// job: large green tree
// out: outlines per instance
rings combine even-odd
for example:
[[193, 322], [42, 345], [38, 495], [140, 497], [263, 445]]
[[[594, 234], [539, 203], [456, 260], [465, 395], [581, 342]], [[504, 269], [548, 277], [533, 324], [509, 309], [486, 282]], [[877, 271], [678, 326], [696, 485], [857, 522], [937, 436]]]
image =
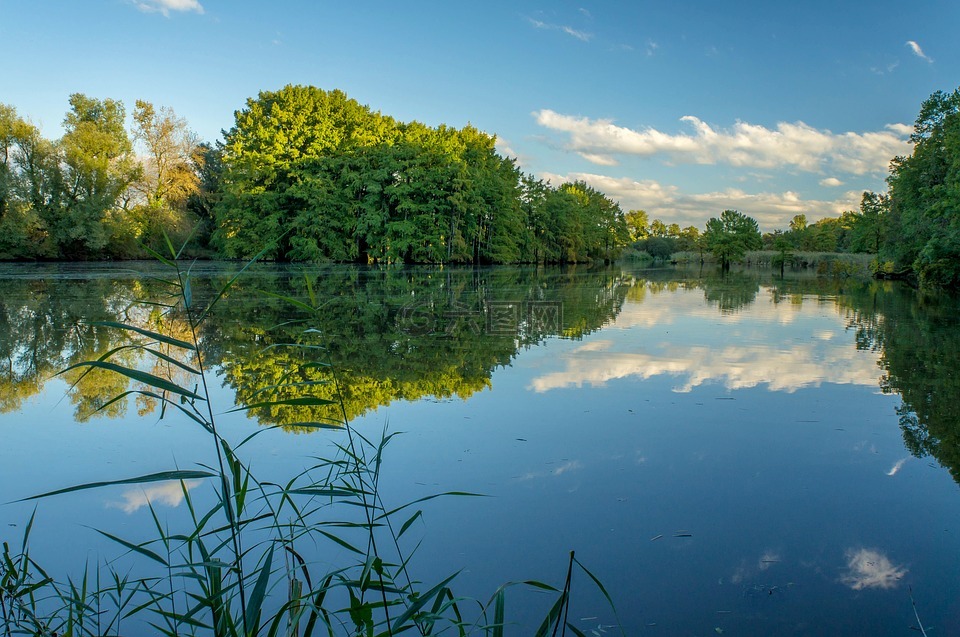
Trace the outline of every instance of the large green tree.
[[110, 224], [121, 222], [129, 206], [128, 192], [131, 185], [140, 175], [140, 166], [134, 157], [132, 144], [125, 127], [125, 110], [121, 102], [110, 99], [96, 99], [77, 93], [70, 96], [71, 109], [64, 120], [65, 133], [60, 143], [62, 155], [62, 206], [50, 209], [47, 224], [61, 255], [67, 258], [88, 258], [102, 256], [110, 238]]
[[912, 269], [923, 284], [956, 288], [960, 286], [960, 88], [951, 93], [937, 91], [922, 104], [911, 139], [914, 145], [913, 153], [907, 157], [896, 157], [892, 163], [889, 179], [890, 201], [884, 224], [885, 240], [881, 253], [883, 258], [893, 261], [898, 269]]
[[762, 245], [761, 235], [756, 220], [737, 211], [724, 209], [719, 218], [712, 218], [708, 220], [703, 236], [704, 246], [720, 260], [723, 269], [729, 269], [730, 263], [743, 257], [747, 251], [759, 249]]

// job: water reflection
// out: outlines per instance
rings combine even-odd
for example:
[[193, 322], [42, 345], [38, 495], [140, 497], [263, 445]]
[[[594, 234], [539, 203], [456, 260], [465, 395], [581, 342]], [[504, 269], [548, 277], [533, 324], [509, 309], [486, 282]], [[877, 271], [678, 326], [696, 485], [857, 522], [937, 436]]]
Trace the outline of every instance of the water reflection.
[[186, 493], [202, 484], [202, 480], [187, 480], [185, 481], [172, 481], [146, 487], [136, 487], [125, 490], [121, 495], [122, 501], [107, 501], [107, 507], [120, 509], [127, 514], [132, 514], [147, 506], [165, 505], [174, 509], [183, 503]]
[[889, 558], [878, 550], [862, 548], [856, 549], [850, 548], [846, 554], [847, 562], [845, 571], [842, 577], [842, 582], [854, 590], [871, 589], [893, 589], [900, 585], [901, 579], [909, 572], [905, 567], [893, 564]]
[[677, 377], [679, 381], [672, 391], [685, 393], [706, 383], [717, 383], [729, 390], [748, 388], [764, 384], [772, 391], [792, 392], [804, 387], [817, 386], [825, 382], [876, 386], [878, 377], [876, 357], [865, 356], [851, 348], [819, 347], [815, 344], [795, 345], [787, 348], [755, 344], [742, 346], [728, 345], [718, 349], [708, 344], [653, 344], [654, 352], [617, 352], [613, 341], [594, 341], [563, 355], [566, 370], [546, 374], [533, 380], [530, 387], [538, 392], [567, 387], [579, 387], [585, 384], [601, 386], [612, 380], [632, 377], [647, 379], [662, 375]]
[[[319, 328], [325, 358], [339, 369], [346, 416], [353, 419], [396, 400], [467, 398], [489, 388], [494, 371], [509, 365], [520, 353], [553, 336], [576, 341], [604, 328], [613, 331], [558, 353], [560, 364], [529, 379], [528, 389], [539, 393], [586, 385], [602, 386], [623, 378], [671, 378], [678, 393], [713, 383], [728, 391], [761, 386], [785, 393], [828, 383], [871, 387], [903, 397], [898, 413], [907, 449], [915, 456], [933, 456], [960, 481], [960, 427], [956, 397], [960, 392], [960, 330], [956, 330], [957, 300], [923, 294], [889, 283], [802, 279], [778, 281], [748, 271], [720, 277], [701, 273], [638, 271], [616, 267], [593, 269], [415, 269], [323, 268], [306, 272], [264, 266], [243, 279], [205, 326], [201, 338], [204, 357], [241, 403], [263, 398], [262, 389], [283, 378], [316, 393], [315, 381], [329, 381], [327, 368], [318, 367], [316, 352], [289, 345], [304, 342], [303, 327]], [[142, 368], [155, 359], [132, 347], [127, 333], [93, 324], [97, 321], [118, 320], [185, 336], [186, 322], [137, 301], [162, 299], [162, 285], [148, 277], [51, 272], [35, 278], [22, 268], [0, 279], [0, 413], [19, 410], [59, 369], [112, 352], [123, 364]], [[70, 396], [78, 422], [94, 415], [121, 416], [133, 405], [139, 415], [155, 412], [157, 405], [143, 395], [135, 402], [109, 402], [118, 394], [138, 387], [118, 375], [76, 369], [63, 376], [78, 387]], [[264, 408], [251, 414], [266, 424], [280, 424], [295, 432], [297, 422], [339, 419], [339, 415], [313, 407]], [[307, 279], [326, 305], [307, 325], [281, 300], [257, 294], [258, 289], [305, 298]], [[198, 277], [194, 294], [201, 299], [230, 274], [230, 268], [209, 265]], [[166, 363], [148, 371], [178, 381], [185, 372]], [[337, 397], [333, 384], [319, 385], [322, 396]], [[904, 464], [898, 462], [888, 473], [894, 476]]]

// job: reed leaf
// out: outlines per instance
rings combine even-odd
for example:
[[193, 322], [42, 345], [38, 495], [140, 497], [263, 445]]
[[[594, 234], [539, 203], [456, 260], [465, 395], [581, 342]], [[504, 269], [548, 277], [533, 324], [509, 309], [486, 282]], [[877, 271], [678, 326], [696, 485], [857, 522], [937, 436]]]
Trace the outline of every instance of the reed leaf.
[[198, 479], [203, 478], [216, 477], [216, 474], [207, 471], [187, 470], [175, 470], [149, 474], [137, 477], [118, 480], [89, 483], [69, 487], [24, 498], [14, 502], [23, 502], [40, 499], [73, 492], [110, 486], [142, 484], [165, 481]]
[[395, 632], [399, 632], [406, 622], [412, 618], [427, 604], [435, 597], [439, 595], [446, 587], [459, 573], [459, 571], [451, 575], [425, 593], [416, 597], [410, 605], [406, 609], [393, 623], [391, 628]]
[[306, 396], [308, 397], [300, 397], [259, 402], [235, 408], [223, 413], [232, 413], [251, 410], [261, 408], [279, 406], [322, 406], [336, 404], [336, 402], [331, 400], [315, 397]]
[[246, 634], [250, 637], [255, 637], [258, 632], [258, 624], [270, 577], [272, 573], [272, 563], [274, 551], [273, 544], [268, 550], [263, 564], [259, 566], [259, 575], [252, 591], [246, 608], [245, 623]]
[[257, 261], [273, 247], [268, 245], [249, 261], [220, 289], [214, 299], [208, 305], [196, 320], [196, 324], [201, 324], [209, 313], [246, 270], [255, 262]]
[[157, 341], [183, 349], [191, 351], [197, 351], [195, 344], [181, 340], [153, 331], [133, 325], [114, 321], [94, 321], [87, 324], [95, 326], [109, 327], [137, 333]]
[[84, 367], [104, 369], [115, 372], [136, 381], [158, 389], [177, 394], [193, 400], [205, 401], [206, 397], [184, 388], [172, 382], [152, 374], [112, 363], [99, 361], [85, 361], [69, 366], [57, 374], [62, 374], [73, 369]]
[[562, 612], [568, 600], [568, 591], [563, 591], [546, 616], [535, 634], [535, 637], [546, 637], [550, 631], [550, 627], [558, 623]]
[[159, 563], [166, 567], [170, 564], [163, 558], [155, 552], [145, 548], [141, 545], [134, 544], [128, 541], [106, 532], [95, 528], [97, 532], [111, 540], [135, 552]]
[[625, 634], [612, 598], [599, 578], [597, 577], [585, 566], [576, 558], [572, 557], [573, 562], [591, 579], [603, 595], [610, 606], [617, 620], [617, 624], [620, 629], [621, 634]]

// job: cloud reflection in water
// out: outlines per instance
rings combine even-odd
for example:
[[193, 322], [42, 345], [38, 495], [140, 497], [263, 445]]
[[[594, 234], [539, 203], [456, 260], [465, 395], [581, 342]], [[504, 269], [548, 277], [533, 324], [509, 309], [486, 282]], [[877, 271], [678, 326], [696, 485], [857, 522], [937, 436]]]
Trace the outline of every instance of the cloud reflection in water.
[[871, 588], [882, 589], [891, 589], [896, 588], [908, 570], [902, 566], [897, 566], [892, 563], [889, 558], [878, 551], [873, 549], [861, 548], [857, 550], [851, 549], [847, 551], [847, 568], [841, 580], [844, 584], [855, 590], [859, 590]]
[[[170, 481], [147, 487], [136, 487], [124, 491], [121, 496], [124, 500], [108, 502], [107, 506], [111, 508], [119, 508], [129, 515], [150, 504], [163, 504], [173, 508], [177, 507], [183, 502], [184, 494], [180, 481]], [[183, 483], [187, 491], [199, 486], [204, 481], [198, 480], [188, 480]]]

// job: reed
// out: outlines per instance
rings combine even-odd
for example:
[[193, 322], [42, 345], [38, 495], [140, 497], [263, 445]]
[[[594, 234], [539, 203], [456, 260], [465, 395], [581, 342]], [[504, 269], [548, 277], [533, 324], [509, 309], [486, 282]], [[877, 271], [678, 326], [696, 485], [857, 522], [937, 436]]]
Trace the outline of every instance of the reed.
[[[507, 626], [507, 592], [518, 585], [548, 592], [555, 598], [535, 635], [584, 634], [568, 619], [573, 572], [584, 573], [613, 608], [612, 600], [600, 581], [571, 554], [562, 589], [537, 580], [507, 583], [484, 602], [457, 597], [452, 590], [456, 572], [429, 586], [418, 582], [412, 571], [418, 544], [409, 537], [412, 526], [424, 517], [424, 503], [439, 497], [479, 497], [469, 492], [443, 492], [391, 507], [381, 498], [380, 478], [387, 447], [396, 434], [365, 435], [349, 422], [343, 402], [303, 394], [304, 383], [287, 373], [276, 385], [260, 389], [257, 401], [229, 410], [234, 412], [288, 406], [332, 406], [339, 409], [340, 418], [297, 424], [301, 428], [335, 430], [340, 438], [331, 457], [318, 457], [282, 483], [260, 480], [242, 455], [250, 440], [276, 427], [266, 427], [235, 443], [220, 433], [200, 344], [204, 322], [250, 264], [248, 263], [206, 303], [197, 303], [190, 267], [183, 269], [180, 252], [167, 240], [168, 254], [152, 254], [168, 268], [167, 296], [156, 305], [164, 315], [187, 323], [189, 338], [181, 338], [129, 323], [109, 322], [98, 325], [128, 332], [133, 342], [62, 371], [81, 369], [84, 375], [95, 370], [120, 374], [135, 382], [134, 389], [117, 395], [100, 409], [135, 395], [159, 402], [162, 418], [173, 415], [205, 431], [216, 462], [124, 479], [75, 485], [25, 498], [33, 502], [115, 485], [140, 485], [178, 480], [189, 519], [184, 527], [172, 528], [150, 504], [153, 532], [147, 541], [133, 541], [104, 530], [97, 531], [116, 545], [119, 553], [135, 557], [137, 574], [123, 573], [111, 562], [85, 567], [79, 578], [56, 579], [30, 555], [30, 536], [36, 513], [30, 519], [16, 549], [4, 542], [0, 573], [0, 616], [4, 635], [83, 636], [153, 634], [169, 636], [204, 635], [223, 637], [342, 635], [378, 637], [410, 632], [424, 636], [445, 633], [502, 637]], [[324, 351], [323, 334], [313, 327], [323, 309], [307, 279], [308, 301], [280, 296], [300, 313], [303, 331], [297, 344], [311, 365], [327, 368], [327, 377], [309, 384], [333, 384], [337, 396], [342, 396], [336, 370], [317, 358]], [[171, 373], [163, 374], [123, 365], [116, 354], [133, 348]], [[324, 546], [347, 552], [353, 559], [335, 568], [321, 567], [309, 556]], [[215, 496], [204, 506], [193, 497], [187, 481], [210, 480]], [[283, 398], [285, 388], [299, 390], [297, 398]]]

